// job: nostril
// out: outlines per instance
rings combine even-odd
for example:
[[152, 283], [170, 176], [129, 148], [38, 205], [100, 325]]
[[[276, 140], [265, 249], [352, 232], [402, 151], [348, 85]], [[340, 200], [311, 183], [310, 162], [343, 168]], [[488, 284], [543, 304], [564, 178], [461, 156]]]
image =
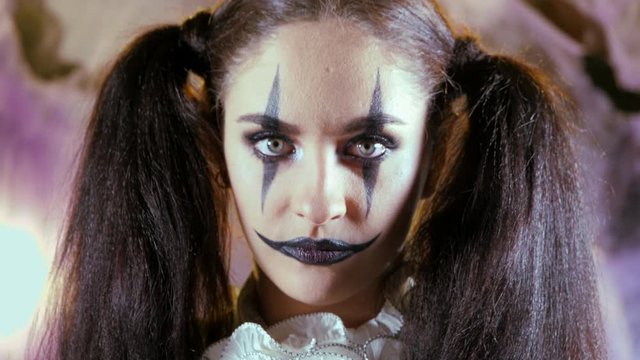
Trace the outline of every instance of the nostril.
[[317, 207], [315, 208], [309, 208], [308, 211], [304, 211], [304, 209], [294, 212], [298, 217], [302, 218], [316, 226], [320, 226], [332, 221], [340, 219], [344, 215], [340, 212], [331, 212], [326, 208], [322, 209]]
[[343, 206], [339, 206], [341, 207], [334, 208], [332, 213], [330, 213], [330, 219], [333, 220], [337, 220], [345, 216], [346, 210]]
[[331, 220], [337, 220], [345, 216], [346, 214], [347, 208], [345, 199], [341, 198], [336, 200], [333, 204], [331, 204], [329, 215]]
[[295, 210], [295, 214], [299, 217], [304, 218], [308, 218], [310, 217], [312, 213], [312, 209], [309, 203], [304, 203], [298, 205]]
[[[292, 213], [296, 217], [301, 218], [316, 226], [327, 224], [329, 222], [338, 220], [344, 216], [346, 212], [346, 200], [342, 191], [339, 188], [322, 186], [323, 187], [305, 187], [300, 189], [292, 196], [290, 205]], [[321, 182], [326, 185], [325, 181]]]

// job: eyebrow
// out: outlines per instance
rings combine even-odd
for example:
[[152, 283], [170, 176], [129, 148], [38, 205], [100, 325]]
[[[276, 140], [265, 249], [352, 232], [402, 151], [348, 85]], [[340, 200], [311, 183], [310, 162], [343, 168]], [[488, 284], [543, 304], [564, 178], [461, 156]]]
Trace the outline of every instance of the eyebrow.
[[[298, 126], [282, 121], [281, 119], [263, 114], [247, 114], [239, 117], [238, 122], [247, 122], [259, 125], [266, 130], [294, 135], [299, 135], [301, 132]], [[405, 125], [405, 122], [391, 115], [382, 113], [381, 113], [358, 118], [350, 122], [343, 127], [343, 131], [348, 133], [355, 132], [364, 131], [371, 128], [381, 128], [389, 124], [394, 124]]]
[[247, 122], [256, 124], [261, 126], [265, 130], [277, 132], [281, 132], [293, 135], [297, 135], [300, 134], [300, 130], [298, 126], [288, 123], [287, 123], [276, 117], [270, 116], [263, 114], [248, 114], [239, 117], [238, 122]]
[[344, 132], [355, 132], [362, 131], [373, 128], [380, 129], [389, 124], [394, 124], [405, 125], [405, 122], [391, 115], [383, 113], [376, 113], [367, 116], [356, 119], [347, 124], [343, 128]]

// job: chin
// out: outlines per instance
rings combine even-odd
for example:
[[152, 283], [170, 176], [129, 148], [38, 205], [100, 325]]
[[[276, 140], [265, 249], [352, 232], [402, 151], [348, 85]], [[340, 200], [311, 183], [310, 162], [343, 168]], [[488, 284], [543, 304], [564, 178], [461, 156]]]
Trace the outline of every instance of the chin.
[[306, 270], [290, 271], [289, 274], [296, 274], [293, 276], [288, 276], [284, 279], [280, 279], [281, 283], [276, 282], [276, 286], [289, 297], [296, 301], [310, 306], [319, 307], [323, 307], [333, 305], [342, 302], [356, 294], [360, 289], [353, 284], [344, 280], [351, 278], [347, 275], [328, 271]]

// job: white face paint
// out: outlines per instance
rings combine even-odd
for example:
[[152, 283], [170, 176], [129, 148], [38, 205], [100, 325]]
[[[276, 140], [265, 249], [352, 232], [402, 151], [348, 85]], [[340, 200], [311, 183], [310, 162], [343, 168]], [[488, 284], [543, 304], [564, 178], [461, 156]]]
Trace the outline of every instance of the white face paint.
[[[261, 273], [258, 286], [263, 316], [269, 321], [303, 312], [329, 310], [338, 313], [353, 312], [357, 302], [380, 303], [379, 283], [384, 272], [396, 257], [407, 233], [424, 180], [424, 137], [427, 97], [419, 89], [417, 78], [399, 66], [386, 47], [357, 28], [335, 20], [321, 22], [300, 23], [284, 26], [231, 76], [224, 98], [225, 115], [224, 148], [232, 188], [244, 232]], [[321, 249], [303, 249], [292, 255], [268, 245], [298, 238], [309, 240], [334, 239], [349, 245], [361, 245], [375, 239], [368, 247], [343, 259], [331, 258], [334, 254], [320, 254]], [[275, 88], [279, 88], [277, 112], [273, 111]], [[318, 256], [325, 256], [337, 261], [318, 262]], [[375, 167], [375, 181], [366, 180]], [[273, 309], [273, 303], [287, 311]], [[377, 87], [379, 97], [373, 96]]]

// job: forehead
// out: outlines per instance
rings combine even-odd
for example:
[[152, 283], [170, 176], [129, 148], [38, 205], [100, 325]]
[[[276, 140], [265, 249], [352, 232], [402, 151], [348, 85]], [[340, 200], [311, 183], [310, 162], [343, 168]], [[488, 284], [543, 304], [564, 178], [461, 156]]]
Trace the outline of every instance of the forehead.
[[355, 116], [363, 116], [368, 113], [378, 73], [383, 94], [383, 111], [392, 113], [394, 108], [419, 108], [425, 103], [425, 99], [413, 75], [405, 71], [386, 46], [373, 37], [368, 35], [355, 26], [339, 20], [327, 20], [319, 22], [305, 22], [283, 26], [260, 47], [259, 51], [232, 73], [224, 99], [227, 116], [240, 115], [244, 113], [264, 111], [276, 72], [280, 73], [280, 102], [281, 116], [286, 119], [308, 119], [327, 126], [335, 125]]

